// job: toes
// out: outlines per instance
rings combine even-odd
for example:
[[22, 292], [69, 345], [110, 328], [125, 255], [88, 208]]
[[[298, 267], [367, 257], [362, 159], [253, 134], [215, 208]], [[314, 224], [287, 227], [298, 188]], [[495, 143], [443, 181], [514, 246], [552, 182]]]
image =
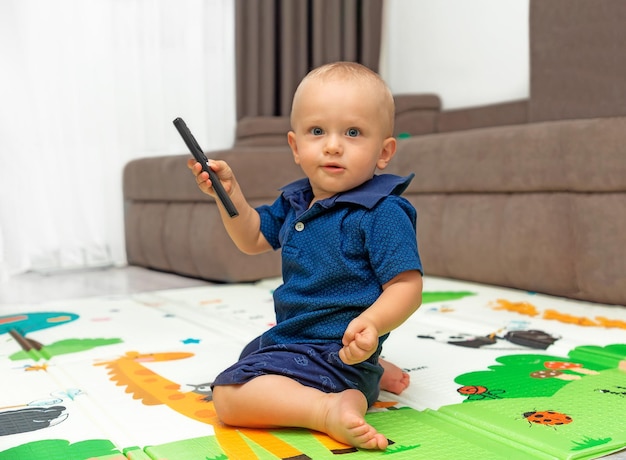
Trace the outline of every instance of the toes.
[[388, 445], [388, 441], [386, 437], [379, 433], [375, 433], [372, 438], [362, 443], [360, 447], [364, 449], [375, 450], [385, 450]]
[[377, 433], [375, 437], [377, 448], [381, 450], [385, 450], [388, 446], [388, 439], [384, 436], [381, 434]]

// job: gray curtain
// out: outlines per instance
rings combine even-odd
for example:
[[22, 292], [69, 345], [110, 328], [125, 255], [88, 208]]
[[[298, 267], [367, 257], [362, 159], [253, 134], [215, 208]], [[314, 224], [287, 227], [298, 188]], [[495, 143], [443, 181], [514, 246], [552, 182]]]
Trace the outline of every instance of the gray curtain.
[[237, 120], [249, 116], [283, 116], [289, 114], [292, 96], [299, 81], [309, 70], [325, 63], [341, 60], [359, 62], [378, 72], [382, 21], [382, 0], [236, 0], [236, 62]]

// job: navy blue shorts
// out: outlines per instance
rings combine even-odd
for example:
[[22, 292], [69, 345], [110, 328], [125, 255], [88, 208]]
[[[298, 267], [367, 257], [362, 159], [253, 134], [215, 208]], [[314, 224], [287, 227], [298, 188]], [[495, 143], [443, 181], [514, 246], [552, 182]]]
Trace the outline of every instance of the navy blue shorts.
[[341, 348], [341, 344], [281, 344], [259, 348], [261, 338], [257, 338], [245, 347], [238, 362], [218, 375], [213, 383], [214, 386], [243, 384], [261, 375], [281, 375], [291, 378], [305, 386], [312, 387], [328, 393], [335, 393], [350, 389], [357, 389], [364, 394], [370, 406], [377, 400], [379, 392], [379, 384], [383, 371], [376, 356], [356, 365], [347, 365], [340, 360], [338, 353]]

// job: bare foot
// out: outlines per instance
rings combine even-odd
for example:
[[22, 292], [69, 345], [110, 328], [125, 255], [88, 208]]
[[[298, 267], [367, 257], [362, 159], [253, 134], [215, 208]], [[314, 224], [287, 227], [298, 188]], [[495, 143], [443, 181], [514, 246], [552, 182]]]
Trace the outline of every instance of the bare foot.
[[410, 383], [410, 376], [396, 365], [379, 358], [379, 364], [383, 367], [384, 371], [380, 383], [381, 390], [387, 391], [398, 395], [408, 387]]
[[325, 423], [325, 432], [330, 436], [338, 441], [351, 445], [358, 448], [369, 449], [376, 449], [385, 450], [388, 444], [388, 440], [373, 427], [365, 422], [364, 415], [367, 409], [367, 402], [364, 396], [360, 391], [351, 389], [338, 393], [332, 393], [328, 394], [328, 408]]

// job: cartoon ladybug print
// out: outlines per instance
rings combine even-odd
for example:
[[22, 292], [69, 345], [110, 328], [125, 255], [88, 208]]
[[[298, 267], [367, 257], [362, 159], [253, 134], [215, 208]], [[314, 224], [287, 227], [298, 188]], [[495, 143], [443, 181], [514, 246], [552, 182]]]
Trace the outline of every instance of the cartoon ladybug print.
[[532, 425], [532, 423], [549, 426], [556, 426], [568, 424], [574, 420], [571, 417], [565, 414], [554, 411], [530, 411], [523, 414], [524, 418]]

